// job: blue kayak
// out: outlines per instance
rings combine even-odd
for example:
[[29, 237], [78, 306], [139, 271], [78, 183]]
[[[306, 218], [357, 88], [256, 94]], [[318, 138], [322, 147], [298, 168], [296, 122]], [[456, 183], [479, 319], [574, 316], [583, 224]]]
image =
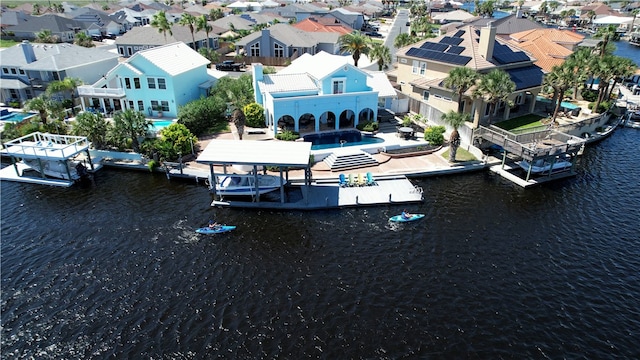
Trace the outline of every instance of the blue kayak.
[[237, 227], [236, 226], [232, 226], [222, 225], [221, 226], [217, 228], [212, 228], [206, 227], [195, 229], [196, 233], [203, 234], [215, 234], [228, 232], [233, 230]]
[[410, 216], [412, 217], [406, 218], [401, 215], [397, 215], [390, 218], [389, 217], [389, 221], [396, 222], [408, 222], [418, 220], [424, 217], [426, 215], [424, 214], [413, 214]]

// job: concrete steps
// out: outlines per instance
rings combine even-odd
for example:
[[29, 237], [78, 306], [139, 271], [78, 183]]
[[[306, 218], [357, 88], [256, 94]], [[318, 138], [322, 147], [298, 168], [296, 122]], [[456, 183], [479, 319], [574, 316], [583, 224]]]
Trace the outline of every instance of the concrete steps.
[[370, 154], [362, 151], [357, 151], [346, 153], [348, 152], [333, 153], [324, 159], [323, 160], [328, 167], [333, 171], [339, 171], [351, 169], [354, 169], [379, 165], [378, 161], [373, 158]]

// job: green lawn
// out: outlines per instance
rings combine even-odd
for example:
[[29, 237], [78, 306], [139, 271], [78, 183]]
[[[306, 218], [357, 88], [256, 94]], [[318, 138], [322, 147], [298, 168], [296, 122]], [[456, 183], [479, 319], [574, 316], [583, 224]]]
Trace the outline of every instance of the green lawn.
[[[461, 162], [477, 160], [477, 158], [472, 154], [466, 150], [461, 147], [459, 147], [456, 154], [456, 160], [457, 162]], [[448, 161], [449, 157], [449, 151], [451, 150], [446, 150], [441, 156]]]
[[0, 48], [5, 48], [13, 46], [17, 44], [18, 44], [18, 42], [11, 40], [0, 39]]
[[533, 114], [530, 114], [518, 117], [508, 120], [500, 122], [494, 125], [498, 127], [508, 131], [517, 130], [521, 130], [529, 128], [539, 127], [544, 125], [539, 121], [545, 117], [539, 115]]

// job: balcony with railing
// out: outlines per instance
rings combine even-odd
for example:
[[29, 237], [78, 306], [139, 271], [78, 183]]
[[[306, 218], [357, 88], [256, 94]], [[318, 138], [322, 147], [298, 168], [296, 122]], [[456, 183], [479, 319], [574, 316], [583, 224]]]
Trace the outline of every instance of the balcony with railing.
[[77, 87], [78, 95], [82, 97], [96, 97], [101, 98], [99, 97], [108, 98], [124, 98], [126, 95], [124, 89], [120, 88], [97, 88], [90, 86], [85, 85]]

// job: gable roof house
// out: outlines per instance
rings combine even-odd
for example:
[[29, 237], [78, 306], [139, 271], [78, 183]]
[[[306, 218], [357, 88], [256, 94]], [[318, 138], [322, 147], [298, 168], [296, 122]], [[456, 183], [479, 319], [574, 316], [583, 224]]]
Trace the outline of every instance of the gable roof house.
[[336, 18], [342, 23], [354, 29], [362, 29], [365, 23], [365, 19], [363, 14], [351, 11], [344, 8], [339, 8], [330, 11], [329, 14]]
[[19, 22], [15, 25], [7, 27], [8, 30], [13, 32], [16, 39], [27, 40], [32, 40], [36, 38], [38, 33], [46, 29], [50, 30], [52, 35], [59, 37], [60, 41], [65, 42], [73, 42], [76, 33], [81, 32], [86, 33], [86, 27], [84, 23], [78, 21], [54, 14], [48, 14], [39, 16], [24, 15], [24, 21]]
[[274, 8], [268, 8], [263, 10], [262, 13], [272, 13], [290, 20], [293, 19], [296, 23], [310, 17], [319, 17], [324, 15], [330, 12], [326, 9], [315, 6], [311, 4], [295, 3], [297, 4], [287, 4], [286, 6]]
[[118, 63], [118, 56], [110, 52], [96, 48], [87, 48], [71, 44], [32, 44], [25, 40], [20, 44], [1, 50], [0, 57], [2, 59], [0, 77], [0, 96], [3, 102], [13, 101], [17, 100], [21, 102], [41, 95], [53, 80], [62, 80], [68, 77], [77, 78], [86, 83], [95, 82], [101, 75], [106, 73]]
[[172, 34], [166, 32], [166, 36], [155, 28], [149, 26], [137, 27], [129, 31], [115, 40], [115, 44], [119, 54], [126, 58], [131, 56], [139, 51], [165, 45], [176, 42], [182, 42], [193, 48], [193, 39], [194, 37], [196, 49], [207, 47], [207, 42], [210, 48], [215, 49], [219, 48], [218, 37], [214, 32], [209, 32], [209, 39], [204, 31], [194, 32], [193, 38], [188, 26], [183, 26], [175, 23], [171, 28]]
[[238, 15], [230, 15], [213, 21], [209, 22], [210, 25], [223, 29], [225, 31], [233, 29], [238, 30], [252, 30], [256, 23], [254, 20], [247, 19], [242, 17]]
[[283, 65], [288, 61], [307, 53], [313, 55], [321, 51], [325, 51], [331, 54], [337, 54], [339, 50], [338, 40], [341, 34], [332, 32], [307, 32], [296, 28], [288, 24], [280, 23], [250, 34], [236, 42], [236, 52], [239, 54], [243, 52], [246, 57], [247, 62], [258, 62], [265, 63], [269, 65]]
[[[470, 26], [462, 27], [455, 34], [441, 36], [416, 43], [401, 49], [397, 53], [398, 61], [397, 80], [403, 93], [411, 97], [410, 110], [428, 116], [429, 120], [440, 121], [441, 115], [451, 110], [457, 110], [457, 94], [451, 89], [444, 86], [443, 82], [450, 70], [463, 65], [483, 74], [495, 69], [501, 69], [507, 72], [516, 85], [515, 92], [508, 97], [516, 104], [513, 109], [501, 104], [495, 107], [495, 119], [507, 119], [511, 116], [517, 116], [533, 112], [537, 95], [541, 90], [543, 71], [533, 64], [536, 59], [526, 52], [496, 36], [496, 28], [490, 24], [478, 30]], [[471, 89], [463, 95], [464, 112], [472, 114], [475, 127], [489, 115], [490, 105], [480, 99], [472, 99]]]
[[544, 26], [534, 21], [524, 18], [519, 18], [514, 13], [505, 17], [499, 19], [489, 18], [478, 18], [464, 24], [464, 26], [469, 25], [479, 28], [487, 26], [490, 22], [496, 29], [496, 36], [503, 39], [508, 40], [511, 34], [517, 33], [523, 31], [534, 29], [544, 28]]
[[328, 130], [351, 129], [361, 122], [376, 119], [379, 102], [396, 95], [395, 91], [382, 72], [370, 73], [356, 67], [351, 62], [351, 57], [336, 55], [321, 52], [315, 55], [305, 54], [293, 61], [291, 65], [274, 74], [263, 74], [262, 64], [254, 63], [252, 67], [255, 101], [264, 107], [266, 124], [275, 135], [281, 129], [293, 130], [302, 134]]
[[354, 30], [340, 23], [336, 24], [335, 21], [323, 21], [315, 18], [311, 17], [292, 25], [294, 27], [301, 30], [309, 32], [333, 32], [338, 33], [342, 35], [351, 33]]
[[105, 35], [109, 33], [118, 35], [126, 31], [126, 26], [113, 20], [106, 12], [87, 7], [83, 7], [67, 14], [68, 17], [84, 24], [85, 27], [90, 35]]
[[102, 109], [106, 112], [128, 109], [146, 112], [149, 116], [168, 117], [176, 117], [179, 106], [183, 105], [202, 96], [206, 96], [209, 89], [215, 80], [208, 75], [207, 68], [209, 61], [184, 43], [179, 42], [140, 51], [124, 61], [118, 64], [92, 85], [78, 87], [78, 93], [81, 98], [83, 109], [92, 108]]

